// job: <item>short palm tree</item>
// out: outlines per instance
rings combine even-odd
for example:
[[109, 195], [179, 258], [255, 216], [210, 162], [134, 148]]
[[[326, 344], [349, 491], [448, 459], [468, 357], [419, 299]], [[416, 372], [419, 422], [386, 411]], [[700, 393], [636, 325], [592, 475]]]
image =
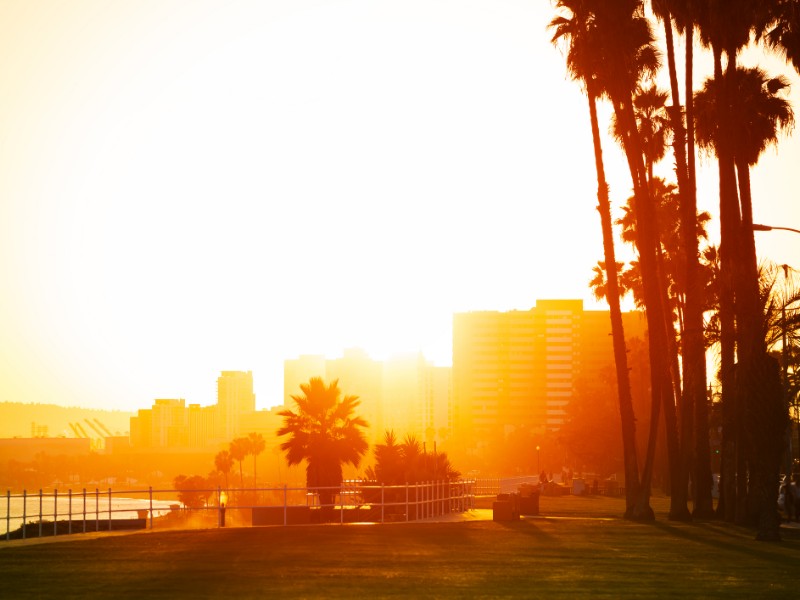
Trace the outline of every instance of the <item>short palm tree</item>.
[[311, 378], [308, 383], [299, 385], [303, 394], [291, 396], [296, 405], [296, 411], [286, 410], [279, 413], [284, 419], [284, 425], [277, 431], [277, 436], [290, 436], [279, 447], [285, 452], [287, 463], [291, 466], [306, 462], [307, 487], [318, 490], [321, 505], [332, 505], [334, 494], [332, 488], [341, 485], [343, 464], [351, 464], [356, 468], [369, 447], [362, 430], [368, 426], [366, 421], [353, 413], [360, 403], [356, 396], [342, 396], [336, 379], [328, 385], [320, 378]]
[[228, 489], [228, 476], [233, 465], [233, 458], [228, 450], [221, 450], [215, 457], [215, 466], [216, 470], [225, 476], [225, 488]]
[[253, 487], [257, 487], [257, 477], [256, 479], [257, 468], [256, 464], [257, 460], [257, 456], [263, 452], [265, 448], [265, 441], [262, 434], [252, 432], [248, 434], [249, 452], [253, 457], [254, 480]]
[[242, 464], [245, 458], [249, 453], [249, 440], [245, 437], [239, 437], [232, 440], [229, 446], [229, 451], [231, 458], [239, 463], [240, 479], [240, 488], [244, 488], [243, 479]]
[[374, 449], [375, 463], [374, 475], [378, 482], [390, 485], [396, 485], [405, 483], [408, 480], [405, 478], [403, 457], [401, 445], [397, 443], [397, 439], [393, 430], [385, 431], [383, 443], [376, 445]]

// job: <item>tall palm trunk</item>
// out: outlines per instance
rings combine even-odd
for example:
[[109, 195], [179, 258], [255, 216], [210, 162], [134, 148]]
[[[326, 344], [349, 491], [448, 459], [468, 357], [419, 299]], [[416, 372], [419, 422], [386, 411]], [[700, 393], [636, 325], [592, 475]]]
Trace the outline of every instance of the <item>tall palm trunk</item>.
[[[710, 453], [708, 446], [708, 420], [706, 404], [706, 376], [703, 313], [703, 290], [700, 276], [696, 216], [697, 212], [694, 149], [692, 82], [692, 65], [693, 23], [686, 25], [686, 128], [680, 109], [681, 105], [671, 20], [665, 17], [664, 22], [672, 100], [671, 118], [674, 134], [674, 149], [680, 201], [681, 227], [680, 232], [683, 250], [683, 266], [685, 279], [682, 330], [682, 359], [683, 383], [679, 405], [681, 456], [679, 489], [675, 484], [672, 491], [683, 494], [688, 482], [689, 473], [692, 473], [694, 514], [707, 518], [712, 515]], [[699, 467], [699, 461], [705, 462], [703, 467]]]
[[[781, 449], [780, 434], [785, 424], [782, 387], [777, 366], [772, 358], [768, 357], [764, 337], [759, 325], [762, 314], [756, 253], [753, 230], [752, 203], [750, 189], [749, 166], [746, 160], [734, 153], [739, 185], [739, 196], [741, 208], [739, 278], [740, 290], [737, 296], [743, 299], [737, 305], [737, 321], [740, 325], [740, 360], [743, 379], [742, 389], [745, 395], [744, 420], [748, 423], [746, 445], [748, 451], [750, 483], [748, 491], [748, 521], [755, 522], [758, 528], [757, 539], [770, 541], [780, 539], [778, 522], [775, 509], [777, 494], [775, 483], [779, 472]], [[731, 76], [729, 86], [734, 82]]]
[[[671, 18], [668, 13], [663, 20], [667, 47], [668, 67], [672, 100], [670, 118], [673, 130], [673, 146], [676, 162], [675, 167], [678, 184], [681, 219], [681, 233], [684, 269], [688, 276], [689, 264], [697, 261], [696, 207], [691, 198], [685, 142], [686, 134], [681, 110], [680, 93], [678, 82]], [[682, 358], [684, 382], [681, 388], [676, 390], [676, 396], [679, 400], [678, 407], [678, 414], [680, 421], [680, 459], [675, 471], [676, 478], [672, 481], [671, 492], [679, 508], [678, 518], [687, 518], [683, 508], [688, 500], [688, 482], [693, 456], [693, 444], [695, 388], [686, 385], [696, 379], [696, 348], [688, 348], [686, 320], [689, 312], [685, 306], [682, 333], [683, 346]], [[699, 340], [702, 345], [702, 312], [700, 318]], [[682, 291], [687, 302], [690, 295], [687, 285]], [[692, 321], [693, 326], [697, 326], [696, 321]], [[697, 343], [697, 333], [693, 342]], [[691, 93], [688, 87], [687, 96]]]
[[746, 417], [754, 403], [758, 383], [756, 369], [761, 354], [758, 340], [760, 336], [759, 323], [761, 319], [758, 298], [757, 275], [751, 271], [748, 251], [743, 230], [740, 200], [738, 192], [732, 131], [736, 125], [732, 122], [732, 105], [735, 93], [734, 87], [736, 78], [736, 50], [728, 48], [726, 52], [727, 62], [723, 88], [724, 99], [722, 117], [720, 125], [720, 204], [721, 222], [725, 210], [729, 226], [723, 232], [723, 238], [727, 235], [737, 249], [731, 256], [731, 275], [734, 283], [736, 335], [736, 380], [737, 408], [736, 412], [737, 450], [737, 498], [736, 521], [741, 524], [754, 523], [756, 511], [750, 485], [753, 481], [752, 465], [747, 459], [753, 455], [752, 437], [748, 435], [745, 427]]
[[717, 86], [716, 104], [718, 108], [719, 129], [720, 133], [717, 147], [720, 202], [720, 279], [719, 302], [721, 360], [720, 377], [722, 388], [722, 465], [719, 509], [726, 521], [732, 522], [738, 520], [740, 502], [745, 493], [740, 487], [746, 479], [739, 476], [742, 455], [739, 440], [739, 396], [736, 389], [735, 345], [736, 339], [736, 328], [734, 298], [734, 273], [736, 241], [739, 220], [738, 201], [730, 202], [731, 191], [735, 195], [735, 187], [731, 188], [731, 180], [727, 173], [726, 161], [733, 165], [731, 153], [727, 148], [725, 129], [729, 116], [722, 72], [721, 49], [715, 44], [712, 49], [714, 56], [714, 78], [723, 84]]
[[[634, 186], [634, 212], [636, 223], [636, 239], [641, 268], [643, 291], [648, 326], [649, 348], [651, 371], [651, 418], [656, 418], [660, 406], [664, 409], [670, 464], [670, 478], [674, 480], [673, 470], [676, 464], [677, 436], [669, 361], [667, 354], [667, 343], [663, 300], [666, 292], [659, 287], [657, 256], [658, 228], [654, 204], [648, 190], [641, 143], [639, 139], [631, 98], [623, 94], [614, 106], [618, 121], [623, 124], [623, 143]], [[652, 464], [646, 464], [640, 494], [634, 513], [634, 519], [653, 519], [652, 510], [649, 505], [650, 481], [647, 475], [652, 473]], [[650, 451], [647, 460], [652, 461]]]
[[[708, 401], [706, 394], [707, 375], [705, 349], [703, 312], [704, 308], [704, 292], [699, 261], [698, 243], [696, 232], [682, 231], [686, 256], [686, 291], [685, 324], [683, 340], [684, 354], [684, 393], [689, 393], [694, 411], [694, 451], [692, 475], [693, 515], [702, 518], [710, 518], [713, 514], [711, 457], [709, 434]], [[687, 161], [687, 189], [683, 213], [697, 215], [695, 153], [693, 86], [693, 59], [694, 25], [691, 21], [686, 24], [685, 66]]]
[[608, 194], [608, 186], [605, 175], [596, 106], [596, 99], [593, 93], [587, 89], [598, 187], [598, 211], [600, 216], [606, 269], [607, 291], [606, 297], [609, 305], [616, 372], [622, 435], [625, 476], [626, 502], [625, 516], [629, 518], [633, 516], [633, 511], [639, 490], [639, 477], [635, 430], [635, 417], [633, 409], [624, 330], [621, 314], [617, 264], [615, 254], [610, 202]]

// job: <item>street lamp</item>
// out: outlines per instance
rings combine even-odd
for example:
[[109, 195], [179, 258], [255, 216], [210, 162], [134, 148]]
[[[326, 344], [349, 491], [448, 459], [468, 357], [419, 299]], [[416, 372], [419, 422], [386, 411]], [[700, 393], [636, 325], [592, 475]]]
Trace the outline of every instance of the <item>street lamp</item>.
[[788, 227], [775, 226], [771, 226], [762, 224], [755, 224], [755, 222], [752, 226], [753, 231], [762, 231], [764, 232], [776, 230], [791, 231], [800, 234], [800, 230]]
[[218, 491], [218, 527], [225, 527], [225, 515], [227, 500], [228, 500], [226, 491]]

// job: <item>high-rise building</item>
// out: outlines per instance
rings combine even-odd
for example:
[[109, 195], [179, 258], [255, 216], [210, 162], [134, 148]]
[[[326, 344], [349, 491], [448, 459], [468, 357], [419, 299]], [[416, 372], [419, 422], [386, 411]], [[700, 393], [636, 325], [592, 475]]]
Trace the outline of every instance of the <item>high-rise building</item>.
[[371, 358], [364, 350], [356, 348], [345, 349], [341, 358], [326, 360], [325, 379], [327, 384], [337, 379], [343, 396], [357, 396], [360, 403], [356, 410], [357, 414], [366, 420], [369, 426], [365, 433], [370, 443], [382, 437], [384, 425], [383, 409], [384, 405], [382, 381], [383, 369], [382, 363]]
[[[401, 439], [408, 434], [413, 435], [421, 442], [428, 440], [441, 442], [447, 439], [451, 429], [450, 412], [450, 367], [433, 367], [421, 354], [399, 355], [382, 362], [373, 359], [362, 349], [346, 349], [341, 358], [329, 359], [317, 356], [307, 356], [285, 361], [284, 386], [286, 397], [300, 393], [300, 384], [315, 376], [321, 377], [328, 383], [338, 379], [341, 394], [358, 396], [360, 404], [355, 412], [369, 423], [366, 435], [371, 444], [383, 442], [385, 430], [393, 430]], [[294, 408], [290, 400], [287, 407]]]
[[301, 394], [300, 385], [306, 383], [313, 377], [326, 378], [326, 360], [324, 355], [302, 355], [296, 359], [289, 359], [284, 361], [284, 398], [283, 403], [286, 408], [292, 409], [294, 405], [290, 397]]
[[255, 411], [255, 395], [253, 389], [253, 378], [252, 371], [223, 371], [217, 381], [217, 414], [219, 433], [223, 441], [229, 441], [242, 434], [244, 427], [243, 418]]
[[188, 446], [192, 448], [206, 448], [218, 441], [217, 436], [219, 431], [218, 422], [218, 410], [217, 406], [202, 406], [198, 404], [190, 404], [188, 408]]
[[223, 371], [217, 381], [217, 404], [209, 406], [194, 404], [186, 405], [185, 399], [156, 399], [150, 409], [141, 409], [130, 420], [130, 444], [133, 449], [169, 449], [178, 450], [215, 448], [225, 446], [236, 437], [244, 435], [251, 431], [250, 424], [256, 414], [252, 371]]
[[177, 448], [185, 446], [188, 441], [188, 417], [184, 399], [156, 399], [151, 409], [142, 409], [138, 411], [137, 416], [131, 417], [131, 446], [138, 448]]
[[[600, 372], [614, 364], [609, 312], [605, 311], [584, 311], [582, 300], [539, 300], [531, 310], [503, 312], [489, 311], [454, 314], [453, 337], [453, 395], [455, 433], [463, 444], [474, 449], [504, 440], [509, 434], [520, 428], [536, 433], [558, 430], [564, 423], [567, 407], [575, 395], [578, 382], [600, 378]], [[626, 338], [644, 337], [644, 319], [640, 313], [625, 313]]]
[[435, 366], [427, 363], [425, 370], [425, 386], [422, 409], [422, 418], [421, 429], [424, 433], [424, 439], [430, 444], [437, 441], [441, 443], [449, 441], [452, 435], [452, 371], [451, 367]]

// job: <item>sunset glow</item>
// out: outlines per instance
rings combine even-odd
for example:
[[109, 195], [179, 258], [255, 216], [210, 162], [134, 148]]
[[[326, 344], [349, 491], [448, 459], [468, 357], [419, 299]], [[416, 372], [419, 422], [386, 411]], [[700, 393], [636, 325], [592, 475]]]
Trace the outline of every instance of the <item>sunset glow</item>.
[[[338, 355], [343, 348], [359, 346], [378, 359], [402, 351], [419, 351], [438, 364], [450, 364], [453, 314], [458, 311], [528, 309], [536, 298], [574, 298], [596, 307], [587, 284], [602, 250], [596, 203], [596, 181], [585, 96], [565, 75], [564, 56], [551, 46], [546, 26], [555, 11], [548, 1], [514, 0], [354, 0], [196, 1], [10, 0], [0, 4], [0, 264], [0, 401], [41, 402], [134, 410], [161, 398], [183, 398], [206, 405], [214, 401], [216, 375], [225, 369], [253, 371], [258, 408], [281, 403], [283, 360], [303, 354]], [[800, 228], [800, 142], [795, 134], [767, 153], [752, 172], [754, 222]], [[756, 234], [760, 256], [800, 269], [800, 237], [787, 231]], [[614, 207], [631, 195], [624, 158], [607, 135], [605, 151]], [[700, 206], [716, 215], [716, 165], [709, 157], [701, 161]], [[772, 73], [789, 77], [794, 108], [800, 107], [800, 78], [776, 59], [759, 60]], [[710, 74], [709, 66], [696, 68], [698, 82]], [[718, 240], [716, 216], [710, 234]]]

